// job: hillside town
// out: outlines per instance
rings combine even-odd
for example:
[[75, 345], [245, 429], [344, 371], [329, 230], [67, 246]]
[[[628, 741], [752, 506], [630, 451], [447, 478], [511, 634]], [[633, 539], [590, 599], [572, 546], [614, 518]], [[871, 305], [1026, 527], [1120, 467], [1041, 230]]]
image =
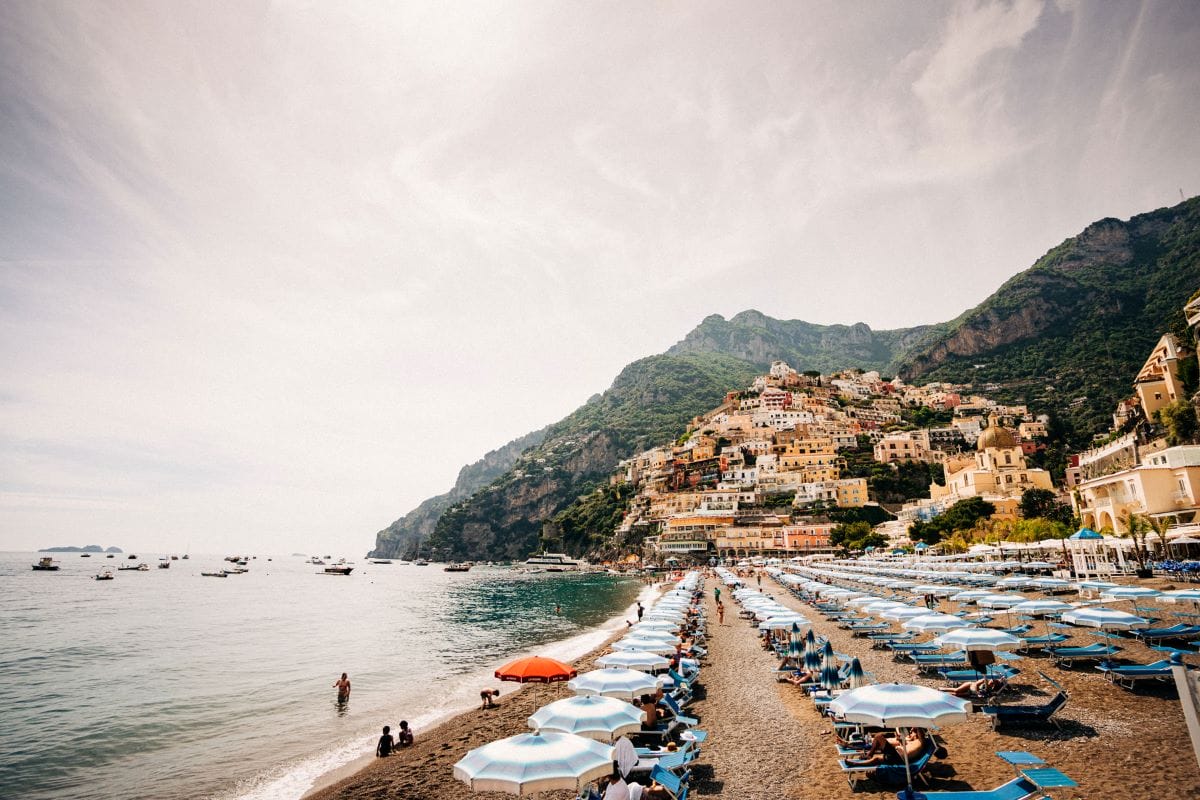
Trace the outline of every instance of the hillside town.
[[[1000, 544], [1031, 511], [1030, 498], [1037, 499], [1048, 516], [1061, 521], [1048, 534], [1054, 540], [1086, 528], [1112, 547], [1112, 560], [1123, 565], [1129, 545], [1151, 547], [1153, 542], [1138, 541], [1147, 531], [1158, 531], [1158, 547], [1164, 551], [1173, 540], [1187, 544], [1200, 502], [1200, 445], [1190, 443], [1196, 426], [1190, 399], [1196, 388], [1197, 356], [1169, 332], [1163, 335], [1132, 382], [1132, 394], [1114, 410], [1112, 430], [1087, 451], [1070, 455], [1056, 478], [1042, 464], [1051, 417], [1032, 413], [1026, 405], [1005, 405], [970, 386], [935, 382], [916, 387], [873, 371], [799, 372], [781, 360], [743, 389], [729, 392], [720, 406], [694, 419], [678, 442], [649, 449], [619, 463], [610, 483], [630, 486], [636, 491], [616, 534], [617, 541], [641, 541], [649, 557], [687, 561], [715, 559], [827, 557], [856, 543], [838, 531], [855, 522], [861, 535], [870, 524], [862, 549], [953, 548], [971, 540], [960, 535], [955, 543], [922, 541], [915, 531], [962, 503], [986, 510], [974, 526], [976, 548]], [[901, 502], [881, 502], [864, 476], [864, 459], [898, 472], [923, 464], [930, 480]], [[1200, 298], [1187, 305], [1188, 325], [1200, 326]]]

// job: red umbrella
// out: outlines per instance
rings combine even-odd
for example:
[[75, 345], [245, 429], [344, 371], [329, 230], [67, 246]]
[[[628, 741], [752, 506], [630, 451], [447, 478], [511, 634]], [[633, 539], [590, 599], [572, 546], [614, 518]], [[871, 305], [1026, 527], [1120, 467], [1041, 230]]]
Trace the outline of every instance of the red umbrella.
[[522, 682], [540, 682], [545, 683], [559, 681], [566, 681], [577, 676], [577, 671], [568, 665], [553, 659], [539, 656], [532, 656], [513, 661], [501, 667], [494, 673], [496, 678], [500, 680]]

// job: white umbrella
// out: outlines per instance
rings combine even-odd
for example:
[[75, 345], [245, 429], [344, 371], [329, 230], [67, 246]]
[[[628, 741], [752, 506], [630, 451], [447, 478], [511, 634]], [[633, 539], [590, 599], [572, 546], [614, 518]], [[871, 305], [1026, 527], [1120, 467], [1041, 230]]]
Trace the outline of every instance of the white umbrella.
[[904, 629], [926, 632], [948, 631], [960, 628], [968, 627], [972, 624], [952, 615], [940, 614], [927, 614], [907, 620], [903, 624]]
[[[1128, 613], [1099, 607], [1091, 607], [1072, 610], [1061, 615], [1063, 621], [1074, 625], [1092, 627], [1102, 630], [1124, 630], [1149, 625], [1148, 620]], [[1111, 656], [1111, 643], [1109, 643], [1109, 653]]]
[[900, 621], [928, 615], [931, 613], [927, 608], [911, 606], [894, 606], [880, 611], [878, 616], [885, 619]]
[[586, 695], [595, 694], [626, 699], [632, 699], [644, 694], [655, 692], [662, 683], [661, 679], [640, 671], [615, 667], [608, 667], [585, 673], [568, 682], [567, 687], [577, 694]]
[[1007, 650], [1018, 647], [1022, 642], [1019, 638], [998, 630], [983, 628], [961, 628], [946, 633], [934, 640], [943, 648], [952, 646], [962, 650], [971, 651], [986, 651]]
[[560, 790], [579, 791], [585, 783], [611, 772], [614, 748], [593, 740], [570, 734], [533, 732], [495, 741], [469, 751], [453, 768], [454, 777], [469, 785], [473, 791], [500, 791], [523, 796], [545, 791]]
[[[830, 703], [830, 711], [834, 716], [847, 722], [903, 729], [914, 727], [931, 727], [966, 721], [969, 717], [972, 706], [970, 701], [941, 691], [917, 685], [893, 683], [870, 685], [844, 692]], [[913, 797], [911, 774], [906, 750], [904, 751], [907, 782], [907, 797]]]
[[640, 730], [646, 713], [630, 703], [620, 699], [596, 695], [567, 697], [547, 704], [528, 718], [527, 725], [535, 730], [568, 733], [608, 742], [623, 734]]
[[600, 667], [618, 667], [643, 671], [650, 671], [666, 669], [670, 666], [670, 661], [664, 656], [646, 651], [631, 650], [607, 654], [595, 660]]
[[615, 642], [611, 645], [614, 650], [621, 651], [638, 651], [665, 655], [675, 653], [675, 646], [668, 642], [656, 639], [646, 639], [638, 637], [628, 637]]
[[1159, 597], [1162, 593], [1159, 591], [1148, 587], [1130, 586], [1119, 586], [1105, 589], [1101, 593], [1101, 598], [1128, 599], [1132, 601], [1135, 614], [1139, 614], [1138, 600], [1144, 598], [1150, 598]]

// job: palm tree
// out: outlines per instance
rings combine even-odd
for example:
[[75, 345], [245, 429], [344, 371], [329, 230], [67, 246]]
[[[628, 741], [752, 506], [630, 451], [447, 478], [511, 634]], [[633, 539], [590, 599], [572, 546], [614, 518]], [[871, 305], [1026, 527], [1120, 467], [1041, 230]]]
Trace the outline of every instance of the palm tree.
[[1125, 510], [1120, 513], [1120, 520], [1125, 529], [1119, 536], [1131, 538], [1134, 544], [1134, 553], [1140, 572], [1147, 571], [1144, 549], [1146, 536], [1149, 528], [1146, 518], [1129, 510]]
[[1170, 521], [1168, 517], [1147, 517], [1146, 519], [1149, 529], [1160, 539], [1162, 557], [1166, 558], [1168, 554], [1167, 547], [1167, 533], [1170, 527]]

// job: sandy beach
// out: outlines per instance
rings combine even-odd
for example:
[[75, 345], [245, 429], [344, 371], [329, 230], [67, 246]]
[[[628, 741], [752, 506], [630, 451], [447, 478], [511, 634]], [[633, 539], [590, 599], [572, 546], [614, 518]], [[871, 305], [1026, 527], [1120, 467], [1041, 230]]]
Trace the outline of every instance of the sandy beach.
[[[1021, 671], [1006, 702], [1043, 702], [1054, 690], [1037, 675], [1040, 669], [1068, 690], [1072, 699], [1060, 715], [1061, 726], [994, 731], [984, 716], [940, 731], [950, 754], [931, 766], [929, 790], [991, 789], [1014, 776], [1011, 768], [994, 755], [1000, 750], [1026, 750], [1078, 780], [1079, 788], [1054, 791], [1055, 800], [1119, 795], [1134, 798], [1180, 798], [1200, 796], [1200, 771], [1192, 755], [1174, 687], [1161, 683], [1132, 692], [1113, 685], [1088, 665], [1058, 670], [1046, 657], [1034, 655], [1015, 662]], [[709, 619], [709, 658], [701, 673], [702, 694], [689, 710], [710, 734], [692, 776], [691, 796], [748, 799], [894, 797], [896, 792], [865, 783], [854, 793], [838, 769], [829, 725], [798, 688], [775, 680], [776, 658], [761, 648], [754, 626], [737, 616], [737, 606], [728, 601], [724, 626], [717, 624], [710, 577], [705, 588]], [[499, 709], [466, 712], [420, 734], [415, 745], [386, 759], [372, 759], [363, 769], [309, 795], [316, 800], [360, 798], [503, 798], [500, 793], [475, 793], [452, 777], [452, 765], [474, 746], [526, 731], [525, 719], [544, 704], [571, 694], [562, 683], [526, 686], [519, 694], [503, 697]], [[891, 655], [837, 627], [766, 578], [762, 588], [812, 619], [815, 632], [830, 637], [837, 652], [857, 656], [876, 682], [899, 681], [938, 686], [938, 681], [919, 678], [912, 666], [893, 661]], [[1120, 641], [1128, 660], [1150, 662], [1161, 655], [1132, 640]], [[581, 672], [589, 669], [607, 645], [574, 662]], [[545, 793], [547, 800], [573, 798], [573, 792]], [[1075, 644], [1095, 641], [1091, 636], [1077, 635]]]

